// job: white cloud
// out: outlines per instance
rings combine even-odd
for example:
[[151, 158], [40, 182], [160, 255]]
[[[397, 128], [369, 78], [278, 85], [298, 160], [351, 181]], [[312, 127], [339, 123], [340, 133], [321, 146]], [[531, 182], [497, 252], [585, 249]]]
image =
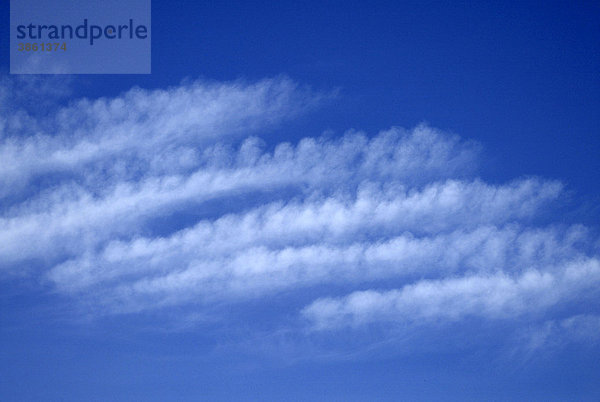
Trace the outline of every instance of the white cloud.
[[[57, 110], [49, 117], [40, 117], [35, 121], [30, 115], [18, 124], [3, 115], [4, 127], [0, 152], [0, 187], [15, 192], [31, 180], [41, 176], [69, 174], [85, 181], [90, 176], [138, 175], [145, 176], [155, 170], [185, 169], [188, 158], [193, 157], [197, 146], [207, 144], [212, 140], [247, 134], [295, 115], [319, 103], [323, 96], [300, 88], [289, 79], [269, 79], [252, 84], [240, 82], [223, 84], [195, 82], [163, 90], [144, 90], [135, 88], [115, 98], [84, 99]], [[29, 130], [24, 129], [22, 125], [29, 125]], [[11, 92], [4, 87], [3, 92]], [[9, 194], [8, 190], [0, 196]]]
[[[560, 190], [559, 184], [530, 180], [512, 184], [508, 187], [488, 188], [482, 183], [451, 182], [429, 186], [424, 194], [416, 194], [403, 184], [452, 175], [458, 167], [466, 167], [473, 157], [471, 146], [462, 147], [454, 140], [421, 126], [411, 133], [395, 130], [385, 132], [370, 140], [361, 134], [351, 133], [338, 140], [305, 138], [296, 145], [280, 144], [271, 152], [264, 152], [253, 138], [246, 140], [235, 153], [220, 146], [200, 147], [191, 153], [202, 153], [201, 161], [189, 162], [196, 168], [177, 174], [157, 174], [140, 178], [124, 178], [120, 175], [103, 178], [86, 185], [75, 184], [68, 179], [65, 184], [51, 187], [17, 205], [12, 205], [0, 220], [0, 240], [5, 245], [0, 254], [6, 262], [30, 258], [54, 257], [56, 253], [76, 253], [116, 236], [140, 234], [144, 222], [156, 217], [165, 216], [187, 204], [258, 192], [271, 192], [276, 200], [278, 191], [296, 189], [305, 193], [352, 189], [368, 180], [375, 180], [373, 187], [381, 186], [382, 181], [397, 188], [378, 194], [381, 190], [374, 189], [372, 197], [387, 197], [379, 205], [396, 214], [429, 207], [418, 202], [437, 204], [444, 203], [445, 208], [460, 208], [461, 187], [472, 188], [471, 192], [480, 191], [496, 204], [511, 203], [522, 213], [537, 203], [556, 197]], [[110, 154], [99, 156], [101, 165], [110, 163], [115, 158]], [[401, 194], [404, 206], [395, 204], [393, 192]], [[333, 200], [321, 208], [335, 208], [341, 205], [339, 201]], [[112, 163], [135, 163], [126, 158]], [[161, 159], [161, 165], [170, 165], [171, 159]], [[383, 211], [379, 213], [379, 220], [386, 218]], [[24, 241], [36, 237], [35, 244]], [[363, 198], [358, 203], [372, 202]], [[89, 169], [78, 167], [83, 173]]]
[[593, 347], [599, 343], [600, 339], [600, 315], [590, 314], [579, 314], [566, 318], [548, 320], [540, 324], [536, 323], [527, 328], [517, 330], [517, 335], [514, 340], [515, 346], [512, 351], [511, 357], [518, 357], [526, 360], [535, 357], [538, 352], [545, 351], [554, 351], [559, 350], [569, 345], [577, 344], [581, 344], [587, 347]]
[[437, 280], [424, 280], [398, 289], [382, 291], [359, 291], [340, 298], [326, 298], [317, 300], [303, 310], [303, 315], [310, 320], [316, 329], [327, 329], [339, 327], [364, 325], [369, 323], [385, 321], [414, 323], [418, 321], [458, 320], [471, 316], [486, 318], [511, 318], [528, 312], [538, 312], [559, 303], [564, 303], [580, 297], [586, 292], [594, 294], [600, 281], [600, 260], [592, 258], [573, 261], [544, 271], [530, 269], [517, 275], [510, 275], [503, 273], [488, 275], [475, 275]]
[[[138, 238], [130, 242], [112, 241], [101, 253], [90, 253], [59, 265], [50, 271], [49, 277], [59, 288], [72, 293], [90, 295], [99, 288], [103, 298], [110, 292], [111, 298], [107, 301], [123, 308], [123, 303], [131, 303], [133, 309], [144, 309], [165, 303], [170, 304], [194, 301], [241, 299], [320, 284], [365, 283], [383, 279], [401, 279], [416, 275], [446, 275], [467, 271], [494, 273], [504, 271], [519, 272], [529, 268], [548, 269], [553, 265], [584, 257], [575, 244], [587, 235], [581, 227], [573, 227], [566, 231], [556, 229], [526, 230], [513, 225], [500, 229], [494, 226], [481, 226], [471, 230], [458, 230], [449, 233], [416, 237], [402, 227], [402, 218], [390, 219], [388, 232], [393, 234], [395, 229], [404, 233], [384, 239], [355, 241], [363, 232], [373, 232], [373, 228], [384, 231], [384, 225], [367, 216], [355, 226], [347, 225], [332, 213], [319, 217], [312, 216], [310, 206], [289, 219], [283, 209], [268, 208], [260, 215], [253, 211], [241, 217], [229, 216], [214, 222], [202, 222], [190, 229], [160, 239]], [[298, 223], [286, 225], [290, 220]]]
[[[20, 272], [47, 283], [57, 292], [104, 313], [145, 311], [167, 306], [185, 306], [200, 313], [215, 304], [239, 305], [243, 301], [265, 302], [282, 292], [295, 293], [307, 306], [301, 314], [316, 328], [348, 328], [382, 322], [452, 321], [474, 316], [484, 319], [505, 319], [529, 313], [545, 314], [557, 306], [591, 297], [590, 287], [598, 282], [598, 238], [589, 228], [552, 221], [552, 209], [563, 197], [563, 185], [557, 181], [527, 177], [493, 185], [476, 176], [480, 146], [422, 124], [411, 130], [394, 128], [370, 135], [352, 130], [338, 137], [308, 135], [293, 143], [278, 143], [270, 136], [259, 138], [261, 132], [320, 103], [325, 96], [302, 88], [286, 78], [248, 83], [187, 83], [165, 90], [131, 90], [114, 98], [76, 101], [65, 107], [53, 105], [48, 116], [32, 114], [13, 105], [0, 115], [0, 268], [5, 274]], [[10, 81], [4, 81], [0, 104], [10, 104]], [[539, 215], [549, 222], [540, 226]], [[298, 309], [287, 313], [298, 317]]]

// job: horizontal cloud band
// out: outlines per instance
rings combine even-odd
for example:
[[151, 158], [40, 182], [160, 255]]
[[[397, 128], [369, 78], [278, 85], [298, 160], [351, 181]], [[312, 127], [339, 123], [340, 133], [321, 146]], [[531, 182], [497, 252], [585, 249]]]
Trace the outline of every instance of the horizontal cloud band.
[[[418, 321], [460, 320], [467, 317], [498, 318], [548, 311], [569, 301], [592, 297], [599, 275], [597, 239], [588, 227], [561, 224], [557, 218], [540, 226], [539, 215], [551, 211], [564, 194], [563, 185], [557, 181], [528, 177], [492, 185], [476, 175], [480, 146], [422, 124], [411, 130], [392, 128], [374, 135], [351, 131], [339, 136], [306, 136], [296, 141], [277, 143], [270, 135], [256, 136], [279, 128], [281, 123], [320, 104], [329, 97], [301, 87], [286, 78], [251, 82], [217, 83], [190, 82], [164, 90], [133, 90], [112, 99], [80, 100], [64, 107], [55, 106], [49, 116], [38, 116], [15, 106], [0, 116], [0, 272], [4, 275], [23, 274], [49, 285], [56, 292], [104, 314], [150, 311], [171, 306], [204, 310], [218, 304], [238, 305], [245, 300], [267, 303], [271, 296], [287, 292], [304, 299], [304, 310], [289, 312], [318, 329], [357, 327], [385, 321], [409, 326]], [[5, 87], [0, 102], [6, 104], [10, 98]]]

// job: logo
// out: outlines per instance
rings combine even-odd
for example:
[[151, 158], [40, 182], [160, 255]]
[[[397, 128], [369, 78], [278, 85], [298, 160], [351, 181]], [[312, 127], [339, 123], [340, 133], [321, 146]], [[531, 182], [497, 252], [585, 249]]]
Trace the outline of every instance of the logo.
[[151, 49], [150, 0], [129, 0], [125, 2], [114, 0], [11, 0], [10, 74], [147, 74], [151, 72]]

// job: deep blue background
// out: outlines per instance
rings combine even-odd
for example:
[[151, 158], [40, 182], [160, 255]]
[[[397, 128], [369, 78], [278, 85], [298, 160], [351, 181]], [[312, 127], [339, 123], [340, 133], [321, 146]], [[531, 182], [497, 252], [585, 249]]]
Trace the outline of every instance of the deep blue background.
[[[316, 135], [329, 128], [338, 133], [353, 127], [373, 134], [392, 125], [411, 127], [421, 122], [482, 142], [486, 150], [481, 173], [489, 181], [502, 181], [530, 174], [563, 180], [583, 208], [564, 219], [596, 223], [600, 198], [600, 2], [542, 2], [312, 1], [233, 2], [153, 0], [152, 8], [152, 75], [80, 76], [74, 80], [74, 96], [113, 96], [136, 84], [147, 89], [177, 84], [185, 77], [211, 80], [256, 79], [284, 74], [302, 84], [324, 91], [340, 89], [340, 96], [322, 108], [287, 125], [277, 135], [285, 140]], [[40, 311], [40, 305], [57, 303], [51, 296], [23, 297], [14, 291], [27, 285], [4, 283], [0, 288], [0, 397], [4, 400], [111, 400], [117, 395], [124, 400], [164, 400], [205, 396], [211, 399], [283, 399], [287, 396], [318, 398], [365, 399], [369, 397], [419, 399], [488, 399], [493, 395], [509, 399], [543, 400], [598, 396], [598, 361], [593, 354], [585, 358], [585, 350], [567, 350], [530, 364], [526, 369], [505, 370], [505, 365], [494, 361], [493, 352], [476, 354], [428, 352], [354, 361], [309, 362], [283, 367], [278, 363], [252, 364], [251, 359], [233, 357], [231, 353], [214, 354], [212, 336], [198, 332], [170, 333], [137, 331], [134, 326], [108, 322], [88, 326], [61, 322], [54, 310]], [[2, 71], [8, 72], [8, 1], [1, 5], [0, 50]]]

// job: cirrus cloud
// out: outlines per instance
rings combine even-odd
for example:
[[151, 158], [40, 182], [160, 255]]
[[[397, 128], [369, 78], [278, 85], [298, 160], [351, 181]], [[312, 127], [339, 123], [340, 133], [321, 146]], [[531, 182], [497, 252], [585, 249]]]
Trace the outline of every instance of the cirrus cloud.
[[286, 78], [250, 82], [216, 83], [190, 82], [164, 90], [133, 89], [117, 97], [77, 101], [65, 106], [56, 106], [48, 117], [18, 111], [19, 120], [3, 114], [0, 141], [0, 267], [4, 275], [19, 273], [50, 285], [54, 291], [102, 314], [140, 313], [177, 306], [202, 311], [217, 305], [241, 306], [246, 301], [268, 304], [271, 297], [285, 293], [303, 301], [304, 307], [282, 305], [299, 321], [318, 331], [363, 327], [382, 322], [408, 326], [416, 322], [438, 323], [476, 317], [487, 320], [507, 320], [528, 314], [551, 317], [554, 309], [593, 299], [600, 276], [598, 241], [593, 228], [537, 219], [552, 212], [565, 193], [563, 183], [538, 177], [521, 177], [502, 183], [489, 183], [477, 175], [481, 146], [422, 124], [410, 130], [395, 127], [373, 134], [351, 130], [337, 137], [308, 135], [293, 142], [278, 142], [257, 135], [322, 102], [328, 96], [303, 88]]

